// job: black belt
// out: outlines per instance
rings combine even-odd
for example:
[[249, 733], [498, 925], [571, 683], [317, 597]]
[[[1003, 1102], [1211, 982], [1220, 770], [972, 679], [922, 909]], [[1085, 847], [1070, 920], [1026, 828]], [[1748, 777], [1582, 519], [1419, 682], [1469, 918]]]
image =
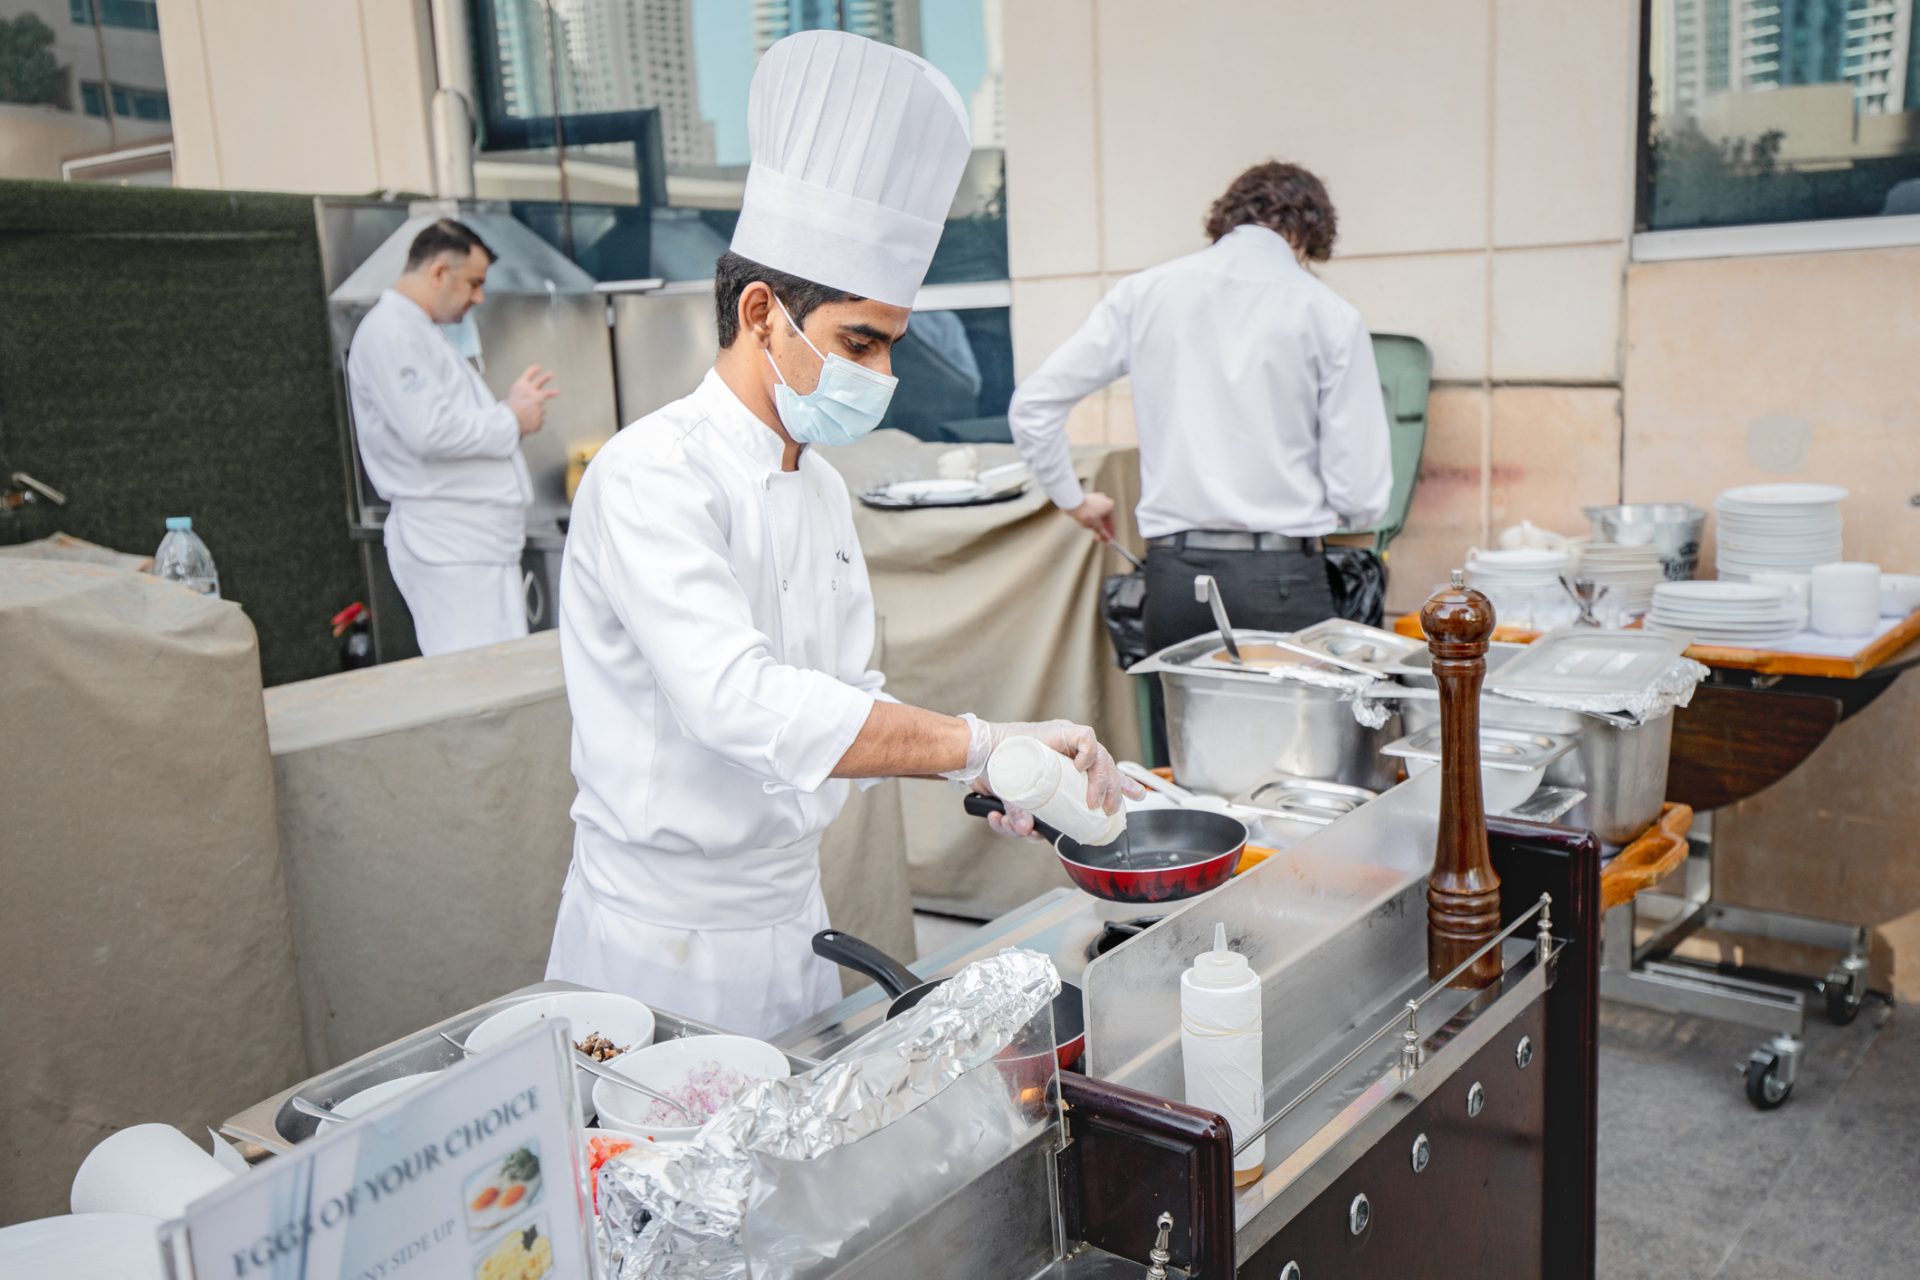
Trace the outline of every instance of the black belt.
[[1324, 551], [1323, 539], [1317, 536], [1301, 537], [1271, 533], [1193, 530], [1151, 539], [1147, 542], [1150, 548], [1178, 550], [1235, 551], [1283, 551], [1314, 553]]

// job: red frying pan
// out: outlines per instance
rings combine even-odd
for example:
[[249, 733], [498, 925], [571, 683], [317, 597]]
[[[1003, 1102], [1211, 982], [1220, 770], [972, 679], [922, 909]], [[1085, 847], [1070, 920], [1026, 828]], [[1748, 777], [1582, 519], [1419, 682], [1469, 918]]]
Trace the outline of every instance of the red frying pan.
[[[1076, 885], [1096, 898], [1123, 903], [1158, 903], [1194, 896], [1218, 887], [1231, 877], [1249, 840], [1246, 824], [1228, 815], [1207, 809], [1139, 809], [1128, 816], [1127, 830], [1119, 840], [1105, 845], [1087, 846], [1036, 820], [1036, 831], [1051, 841], [1062, 866]], [[992, 796], [970, 792], [965, 799], [966, 812], [978, 816], [1005, 811], [1004, 801]]]
[[[893, 997], [885, 1016], [889, 1020], [909, 1011], [934, 991], [945, 979], [925, 980], [870, 943], [837, 930], [823, 930], [815, 934], [811, 943], [815, 954], [868, 976]], [[1052, 1007], [1057, 1059], [1061, 1069], [1069, 1069], [1081, 1058], [1085, 1042], [1084, 1013], [1081, 989], [1063, 981], [1060, 992], [1053, 997]], [[1036, 1053], [1035, 1060], [1044, 1063], [1044, 1057]]]

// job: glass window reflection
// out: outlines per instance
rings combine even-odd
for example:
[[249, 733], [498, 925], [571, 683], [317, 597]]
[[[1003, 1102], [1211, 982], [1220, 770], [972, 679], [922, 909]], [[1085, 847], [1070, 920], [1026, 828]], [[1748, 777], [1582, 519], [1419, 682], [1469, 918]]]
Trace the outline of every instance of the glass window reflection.
[[1640, 221], [1651, 230], [1920, 213], [1920, 0], [1649, 0], [1645, 186]]

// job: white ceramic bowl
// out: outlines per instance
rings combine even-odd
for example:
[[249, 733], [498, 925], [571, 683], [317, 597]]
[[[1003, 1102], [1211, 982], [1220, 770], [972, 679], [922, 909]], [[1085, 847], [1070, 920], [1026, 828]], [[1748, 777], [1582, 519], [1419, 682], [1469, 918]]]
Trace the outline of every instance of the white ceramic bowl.
[[[630, 997], [604, 992], [566, 992], [532, 998], [507, 1006], [478, 1024], [466, 1037], [466, 1048], [480, 1053], [503, 1043], [526, 1028], [552, 1017], [565, 1018], [569, 1024], [571, 1038], [577, 1043], [596, 1031], [631, 1052], [652, 1044], [655, 1031], [655, 1015], [645, 1004]], [[596, 1078], [585, 1070], [576, 1070], [582, 1122], [593, 1115], [591, 1094]]]
[[[438, 1072], [426, 1072], [407, 1075], [374, 1085], [346, 1097], [332, 1107], [334, 1111], [349, 1118], [355, 1118], [372, 1110], [388, 1100], [410, 1091], [435, 1077]], [[338, 1127], [334, 1121], [320, 1120], [318, 1129], [323, 1132]]]
[[1905, 618], [1920, 608], [1920, 575], [1896, 574], [1883, 574], [1880, 580], [1880, 612], [1882, 616]]
[[[660, 1092], [670, 1093], [682, 1086], [689, 1076], [712, 1062], [756, 1081], [788, 1077], [791, 1068], [783, 1052], [766, 1043], [748, 1037], [729, 1035], [680, 1037], [620, 1056], [606, 1065], [617, 1074], [628, 1076]], [[658, 1125], [644, 1118], [656, 1104], [652, 1099], [602, 1079], [595, 1081], [592, 1098], [602, 1127], [642, 1137], [655, 1144], [690, 1141], [702, 1125]]]

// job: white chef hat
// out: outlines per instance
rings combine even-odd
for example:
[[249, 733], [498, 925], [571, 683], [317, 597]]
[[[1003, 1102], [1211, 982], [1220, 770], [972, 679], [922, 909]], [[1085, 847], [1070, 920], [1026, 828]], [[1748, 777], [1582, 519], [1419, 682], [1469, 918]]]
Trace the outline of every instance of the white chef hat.
[[755, 263], [854, 294], [903, 307], [910, 306], [930, 263], [971, 148], [967, 111], [946, 75], [915, 54], [846, 32], [813, 30], [785, 37], [766, 51], [750, 84], [748, 126], [751, 165], [731, 250]]

